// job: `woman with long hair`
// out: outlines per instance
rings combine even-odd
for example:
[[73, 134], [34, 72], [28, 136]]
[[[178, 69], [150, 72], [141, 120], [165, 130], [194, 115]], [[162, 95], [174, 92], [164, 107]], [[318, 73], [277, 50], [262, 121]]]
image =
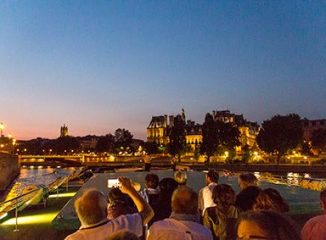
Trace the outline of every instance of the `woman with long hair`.
[[214, 239], [221, 239], [219, 240], [227, 239], [229, 240], [236, 239], [235, 228], [235, 224], [237, 220], [238, 216], [238, 211], [234, 205], [235, 201], [235, 193], [231, 186], [224, 184], [220, 184], [215, 186], [213, 190], [212, 197], [214, 202], [217, 206], [207, 208], [204, 213], [203, 220], [203, 224], [212, 231]]

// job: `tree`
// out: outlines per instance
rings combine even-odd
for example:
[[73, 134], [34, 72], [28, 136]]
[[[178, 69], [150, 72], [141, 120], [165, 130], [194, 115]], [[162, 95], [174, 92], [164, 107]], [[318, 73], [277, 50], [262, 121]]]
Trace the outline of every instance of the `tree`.
[[159, 149], [160, 145], [155, 142], [145, 142], [144, 144], [144, 148], [147, 153], [150, 154], [155, 154], [159, 153]]
[[322, 149], [326, 148], [326, 129], [319, 129], [314, 131], [311, 138], [312, 142], [312, 146], [318, 148]]
[[182, 115], [177, 115], [174, 119], [174, 123], [170, 130], [169, 134], [169, 138], [168, 151], [171, 155], [175, 156], [177, 154], [179, 163], [181, 159], [181, 155], [184, 151], [186, 147], [185, 127], [185, 123], [181, 116]]
[[206, 113], [205, 122], [204, 121], [202, 129], [203, 141], [200, 150], [201, 154], [206, 154], [208, 162], [210, 161], [210, 157], [217, 153], [221, 154], [227, 151], [233, 153], [235, 146], [240, 145], [239, 138], [240, 133], [238, 128], [230, 123], [225, 123], [221, 121], [214, 121], [213, 117], [210, 113]]
[[312, 151], [311, 150], [311, 144], [309, 142], [305, 141], [301, 144], [301, 150], [303, 154], [309, 155], [313, 155]]
[[112, 134], [108, 134], [104, 136], [101, 136], [98, 140], [97, 144], [96, 145], [96, 151], [101, 152], [113, 152], [115, 140], [114, 142], [114, 136]]
[[216, 126], [215, 122], [212, 115], [208, 112], [205, 117], [205, 120], [202, 127], [202, 134], [203, 138], [202, 143], [200, 149], [200, 153], [206, 155], [208, 163], [210, 162], [210, 157], [214, 155], [217, 149], [218, 143], [218, 138]]
[[248, 163], [251, 160], [252, 156], [252, 151], [249, 146], [249, 145], [246, 144], [242, 149], [243, 153], [242, 160], [244, 163]]
[[58, 137], [60, 138], [50, 140], [45, 143], [44, 143], [43, 147], [46, 153], [51, 151], [51, 153], [56, 154], [60, 154], [74, 152], [79, 150], [80, 148], [80, 144], [77, 138], [69, 136], [66, 136], [62, 137]]
[[122, 148], [126, 149], [131, 147], [132, 142], [133, 138], [133, 136], [128, 130], [119, 128], [115, 132], [114, 138], [115, 140], [115, 147], [119, 149]]
[[290, 114], [285, 116], [278, 115], [274, 116], [269, 120], [267, 120], [262, 123], [262, 127], [257, 137], [257, 142], [260, 148], [265, 151], [269, 153], [277, 153], [277, 163], [279, 163], [282, 156], [289, 150], [296, 148], [303, 140], [303, 131], [300, 116], [296, 114]]
[[60, 137], [52, 141], [52, 148], [54, 153], [63, 154], [65, 150], [69, 152], [79, 150], [80, 148], [80, 144], [78, 140], [74, 137], [68, 136], [64, 136], [66, 137]]
[[240, 133], [237, 126], [234, 125], [230, 123], [226, 123], [221, 121], [216, 121], [217, 137], [219, 149], [223, 149], [233, 153], [236, 146], [240, 144], [239, 137], [240, 137]]

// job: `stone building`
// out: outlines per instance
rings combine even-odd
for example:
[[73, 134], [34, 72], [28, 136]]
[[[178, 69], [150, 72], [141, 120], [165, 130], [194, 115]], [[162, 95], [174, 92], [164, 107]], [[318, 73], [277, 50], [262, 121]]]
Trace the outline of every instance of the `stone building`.
[[305, 118], [305, 119], [302, 120], [302, 123], [304, 135], [304, 139], [307, 141], [311, 141], [311, 139], [312, 135], [315, 130], [324, 129], [326, 129], [326, 119], [309, 120]]
[[202, 136], [202, 125], [198, 124], [197, 125], [194, 121], [188, 120], [186, 126], [185, 125], [186, 133], [186, 143], [190, 148], [192, 153], [193, 152], [194, 152], [197, 146], [198, 148], [202, 142], [203, 137]]
[[[163, 115], [159, 116], [153, 116], [151, 121], [147, 129], [147, 142], [154, 142], [161, 145], [167, 145], [169, 142], [169, 133], [170, 129], [174, 126], [174, 118], [177, 116], [171, 115]], [[186, 136], [186, 143], [190, 146], [193, 151], [197, 145], [201, 144], [202, 138], [201, 125], [194, 122], [190, 120], [186, 121], [185, 113], [182, 108], [182, 113], [177, 115], [181, 117], [185, 124]]]
[[[248, 121], [242, 116], [244, 115], [239, 115], [232, 113], [228, 110], [221, 111], [212, 111], [214, 121], [222, 121], [226, 123], [231, 123], [238, 127], [240, 134], [240, 138], [241, 146], [238, 146], [236, 150], [239, 152], [243, 146], [247, 145], [252, 148], [256, 146], [256, 138], [258, 134], [259, 130], [259, 126], [257, 123]], [[169, 130], [174, 124], [174, 115], [163, 115], [159, 116], [153, 116], [151, 121], [147, 129], [147, 142], [155, 142], [161, 145], [167, 145], [169, 142]], [[193, 121], [189, 120], [186, 121], [185, 113], [183, 109], [180, 115], [185, 123], [186, 135], [186, 142], [192, 152], [202, 143], [202, 124], [197, 124]]]
[[[148, 127], [147, 128], [147, 141], [150, 142], [154, 142], [158, 144], [166, 145], [169, 142], [168, 137], [168, 129], [172, 124], [173, 126], [173, 116], [171, 116], [169, 116], [169, 123], [168, 120], [167, 115], [163, 115], [165, 116], [153, 116], [151, 121]], [[172, 117], [172, 121], [171, 118], [171, 117]]]

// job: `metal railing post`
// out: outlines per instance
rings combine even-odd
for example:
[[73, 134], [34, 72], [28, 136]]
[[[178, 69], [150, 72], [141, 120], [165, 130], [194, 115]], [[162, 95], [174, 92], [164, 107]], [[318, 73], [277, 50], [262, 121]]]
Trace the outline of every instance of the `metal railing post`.
[[66, 192], [70, 191], [69, 190], [69, 179], [67, 179], [66, 186]]
[[56, 190], [57, 194], [57, 200], [59, 197], [59, 188], [58, 184], [56, 188], [57, 192]]
[[18, 232], [19, 231], [18, 226], [18, 202], [17, 204], [18, 199], [16, 199], [15, 215], [15, 227], [14, 232]]
[[45, 209], [47, 205], [47, 200], [45, 196], [41, 197], [43, 198], [43, 203]]

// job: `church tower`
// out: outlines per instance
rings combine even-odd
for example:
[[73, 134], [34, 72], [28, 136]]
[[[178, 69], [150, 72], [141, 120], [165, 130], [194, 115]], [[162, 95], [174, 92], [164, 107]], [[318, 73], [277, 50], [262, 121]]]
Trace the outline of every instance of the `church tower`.
[[69, 127], [65, 126], [65, 123], [62, 127], [61, 125], [60, 132], [60, 137], [64, 137], [68, 136], [68, 128]]

